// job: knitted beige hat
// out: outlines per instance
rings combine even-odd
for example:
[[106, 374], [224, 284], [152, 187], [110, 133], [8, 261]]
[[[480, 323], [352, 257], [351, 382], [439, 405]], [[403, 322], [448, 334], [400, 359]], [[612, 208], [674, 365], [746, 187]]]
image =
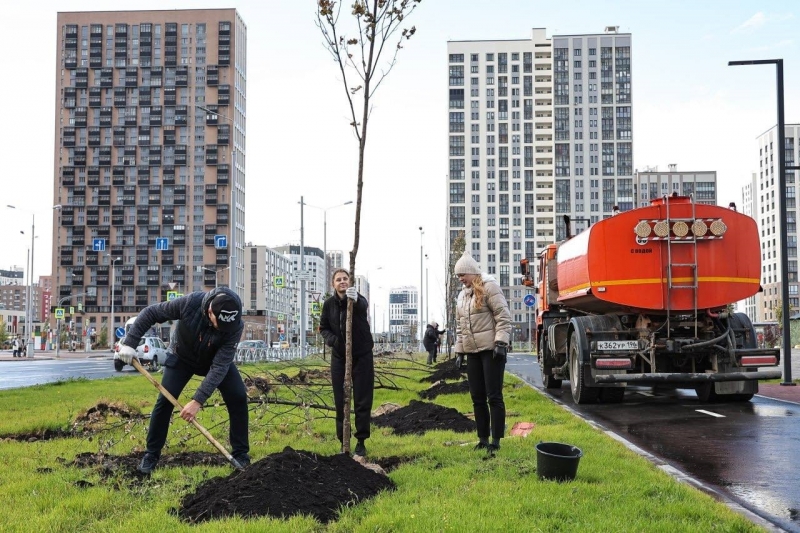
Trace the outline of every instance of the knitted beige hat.
[[457, 262], [454, 269], [454, 273], [457, 275], [462, 274], [481, 274], [480, 266], [472, 257], [469, 252], [465, 251], [462, 256]]

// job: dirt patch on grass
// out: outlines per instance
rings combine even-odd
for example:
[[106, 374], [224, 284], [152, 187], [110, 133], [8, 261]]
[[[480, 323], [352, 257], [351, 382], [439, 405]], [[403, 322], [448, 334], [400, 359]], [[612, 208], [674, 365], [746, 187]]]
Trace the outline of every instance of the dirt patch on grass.
[[330, 382], [331, 378], [330, 368], [326, 369], [318, 369], [300, 370], [296, 378], [299, 382], [304, 383], [312, 383], [316, 381], [325, 381]]
[[73, 435], [92, 433], [107, 428], [110, 420], [115, 418], [121, 420], [143, 419], [146, 417], [125, 404], [118, 402], [99, 402], [77, 416], [73, 424], [72, 431]]
[[[136, 470], [145, 452], [135, 452], [129, 455], [119, 455], [97, 454], [87, 452], [77, 455], [70, 465], [82, 468], [89, 468], [96, 469], [103, 478], [111, 478], [119, 475], [138, 478], [147, 477]], [[166, 454], [162, 455], [158, 464], [158, 468], [173, 467], [213, 466], [222, 466], [230, 464], [221, 454], [206, 452], [180, 452], [175, 454]]]
[[420, 382], [430, 382], [434, 383], [443, 380], [448, 380], [452, 381], [457, 380], [462, 380], [466, 374], [466, 370], [458, 367], [452, 362], [441, 363], [432, 374], [421, 379]]
[[393, 428], [395, 434], [401, 435], [414, 434], [421, 434], [430, 430], [452, 430], [458, 432], [471, 432], [476, 430], [475, 422], [460, 413], [456, 409], [444, 407], [433, 403], [411, 400], [409, 405], [371, 419], [374, 425]]
[[387, 473], [391, 472], [395, 470], [404, 464], [412, 462], [416, 459], [412, 457], [393, 456], [389, 456], [391, 457], [373, 459], [371, 458], [370, 460], [377, 464]]
[[469, 386], [468, 381], [464, 380], [459, 382], [449, 383], [442, 381], [436, 383], [428, 389], [419, 392], [420, 397], [424, 399], [433, 399], [440, 395], [462, 393], [469, 393]]
[[33, 442], [51, 440], [61, 438], [67, 438], [76, 436], [72, 431], [63, 429], [39, 429], [27, 433], [11, 434], [0, 436], [0, 439], [5, 440], [21, 442]]
[[236, 515], [243, 518], [263, 516], [287, 517], [299, 514], [311, 515], [324, 524], [334, 520], [341, 506], [349, 506], [372, 497], [384, 490], [392, 490], [396, 487], [388, 477], [376, 473], [362, 466], [347, 455], [323, 456], [286, 447], [282, 452], [270, 455], [252, 464], [243, 472], [234, 472], [227, 477], [213, 478], [199, 485], [195, 493], [187, 495], [183, 500], [177, 515], [184, 521], [194, 523]]

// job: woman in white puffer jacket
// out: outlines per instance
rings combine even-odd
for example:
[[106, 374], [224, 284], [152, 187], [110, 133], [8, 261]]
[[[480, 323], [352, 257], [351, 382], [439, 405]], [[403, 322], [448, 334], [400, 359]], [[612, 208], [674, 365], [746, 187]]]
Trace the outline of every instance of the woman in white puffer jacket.
[[455, 273], [464, 287], [459, 295], [456, 310], [456, 352], [459, 360], [466, 356], [468, 380], [479, 440], [476, 449], [484, 449], [492, 455], [499, 449], [505, 426], [505, 408], [502, 391], [504, 373], [511, 332], [511, 314], [505, 296], [494, 278], [486, 274], [481, 274], [480, 267], [467, 251], [455, 265]]

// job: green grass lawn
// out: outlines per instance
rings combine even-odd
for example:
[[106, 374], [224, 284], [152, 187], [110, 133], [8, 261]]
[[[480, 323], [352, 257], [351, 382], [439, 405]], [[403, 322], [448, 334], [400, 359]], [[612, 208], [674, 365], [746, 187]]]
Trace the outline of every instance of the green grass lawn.
[[[131, 422], [88, 438], [66, 438], [34, 442], [0, 441], [0, 487], [4, 505], [0, 506], [0, 531], [132, 531], [139, 532], [190, 531], [342, 531], [476, 531], [609, 531], [759, 531], [756, 526], [695, 489], [682, 485], [621, 445], [573, 416], [508, 374], [505, 383], [508, 429], [518, 420], [537, 424], [530, 436], [504, 438], [499, 454], [491, 460], [472, 449], [477, 436], [437, 430], [421, 436], [394, 436], [390, 430], [374, 426], [368, 447], [371, 458], [401, 456], [409, 460], [390, 474], [398, 489], [343, 511], [338, 521], [325, 526], [309, 518], [212, 521], [196, 526], [183, 523], [170, 511], [205, 478], [230, 474], [230, 467], [159, 468], [144, 484], [102, 480], [96, 471], [67, 466], [77, 453], [101, 451], [121, 455], [143, 448], [147, 420]], [[117, 402], [147, 415], [158, 393], [143, 376], [128, 376], [96, 381], [77, 381], [0, 392], [0, 435], [71, 427], [75, 417], [100, 401]], [[336, 453], [339, 447], [332, 417], [318, 417], [312, 412], [271, 405], [251, 412], [251, 451], [254, 461], [289, 446], [324, 454]], [[541, 440], [575, 444], [584, 450], [576, 480], [567, 484], [538, 480], [534, 445]], [[400, 390], [376, 389], [375, 408], [386, 401], [404, 405], [430, 384], [417, 381], [427, 373], [407, 361], [392, 364]], [[213, 447], [175, 416], [165, 454], [184, 450], [213, 451]], [[221, 442], [228, 444], [225, 407], [204, 409], [199, 419]], [[467, 394], [437, 396], [434, 402], [470, 414], [472, 405]], [[295, 376], [297, 368], [249, 365], [241, 368], [251, 376], [267, 369]], [[209, 400], [209, 405], [221, 400], [217, 394]]]

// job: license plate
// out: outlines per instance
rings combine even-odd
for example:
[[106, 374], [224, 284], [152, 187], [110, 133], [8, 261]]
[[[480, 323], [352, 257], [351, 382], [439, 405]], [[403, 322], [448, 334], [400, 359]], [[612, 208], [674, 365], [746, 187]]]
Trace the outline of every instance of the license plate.
[[613, 340], [611, 341], [597, 341], [597, 350], [615, 351], [634, 350], [639, 350], [638, 341], [634, 340]]

